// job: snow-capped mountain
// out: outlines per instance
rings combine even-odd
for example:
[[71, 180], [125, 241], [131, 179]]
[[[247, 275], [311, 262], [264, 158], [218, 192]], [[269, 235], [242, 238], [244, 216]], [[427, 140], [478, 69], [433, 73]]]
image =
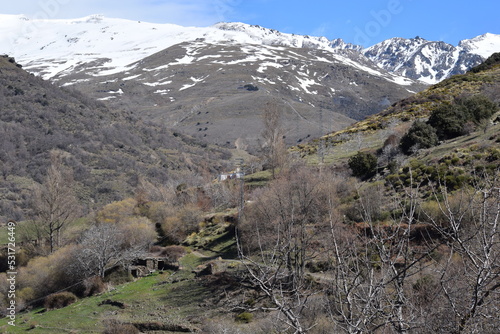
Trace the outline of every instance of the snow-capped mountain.
[[155, 24], [94, 16], [73, 20], [31, 21], [19, 16], [0, 17], [0, 29], [4, 37], [0, 44], [0, 53], [10, 54], [27, 70], [66, 87], [70, 86], [106, 103], [115, 108], [130, 110], [143, 119], [161, 122], [207, 141], [221, 145], [257, 141], [261, 130], [260, 113], [268, 102], [280, 105], [285, 114], [284, 122], [288, 128], [287, 141], [292, 144], [334, 130], [338, 130], [353, 122], [380, 111], [387, 106], [424, 88], [422, 84], [388, 72], [378, 67], [353, 47], [338, 40], [330, 41], [325, 38], [294, 35], [240, 23], [222, 23], [206, 28], [188, 27], [166, 24]]
[[282, 33], [271, 29], [239, 23], [220, 23], [210, 27], [185, 27], [169, 24], [156, 24], [119, 19], [107, 18], [100, 15], [94, 15], [80, 19], [68, 20], [30, 20], [22, 16], [8, 15], [0, 15], [0, 29], [3, 37], [0, 41], [0, 52], [11, 55], [29, 71], [36, 73], [47, 79], [56, 80], [76, 71], [83, 70], [83, 65], [93, 63], [91, 70], [95, 76], [116, 73], [129, 69], [129, 65], [166, 48], [184, 42], [190, 42], [202, 39], [206, 42], [215, 44], [220, 43], [269, 45], [333, 51], [343, 49], [361, 50], [356, 46], [345, 43], [340, 39], [330, 41], [324, 37], [314, 37]]
[[341, 50], [352, 50], [360, 52], [380, 67], [391, 73], [430, 84], [435, 83], [454, 74], [461, 73], [478, 64], [494, 52], [500, 51], [500, 35], [487, 34], [463, 41], [457, 47], [441, 42], [427, 41], [418, 37], [413, 39], [393, 38], [363, 50], [360, 46], [349, 44], [340, 39], [329, 40], [324, 37], [316, 37], [282, 33], [275, 30], [242, 23], [220, 23], [210, 27], [185, 27], [169, 24], [155, 24], [137, 21], [107, 18], [100, 15], [94, 15], [79, 19], [67, 20], [31, 20], [19, 15], [0, 15], [0, 52], [11, 55], [28, 70], [49, 79], [55, 80], [75, 71], [83, 70], [83, 65], [93, 63], [92, 72], [96, 75], [116, 73], [126, 70], [128, 65], [173, 45], [202, 38], [208, 43], [228, 42], [242, 44], [270, 45], [323, 50], [329, 51], [341, 57]]
[[22, 16], [0, 15], [0, 52], [12, 56], [28, 71], [65, 87], [71, 86], [118, 109], [127, 109], [143, 119], [161, 122], [212, 143], [231, 147], [236, 143], [257, 142], [261, 128], [260, 113], [270, 101], [284, 110], [288, 143], [294, 143], [342, 128], [356, 120], [381, 111], [389, 105], [424, 88], [427, 83], [439, 80], [457, 71], [468, 69], [482, 60], [482, 55], [495, 48], [494, 35], [462, 42], [459, 49], [441, 42], [428, 42], [421, 39], [408, 40], [392, 39], [366, 50], [338, 39], [287, 34], [278, 31], [240, 23], [220, 23], [210, 27], [185, 27], [169, 24], [157, 24], [104, 17], [97, 15], [71, 20], [30, 20]]
[[433, 84], [456, 74], [461, 74], [482, 62], [492, 54], [496, 52], [500, 52], [500, 35], [496, 35], [488, 33], [472, 39], [461, 41], [457, 47], [443, 42], [428, 41], [418, 36], [412, 39], [394, 38], [379, 43], [362, 51], [364, 55], [383, 68], [392, 73], [398, 74], [415, 80], [419, 80], [426, 83]]
[[464, 51], [479, 55], [484, 58], [487, 58], [496, 52], [500, 52], [500, 35], [490, 34], [492, 33], [487, 33], [471, 39], [464, 40], [459, 43], [459, 48], [463, 49]]

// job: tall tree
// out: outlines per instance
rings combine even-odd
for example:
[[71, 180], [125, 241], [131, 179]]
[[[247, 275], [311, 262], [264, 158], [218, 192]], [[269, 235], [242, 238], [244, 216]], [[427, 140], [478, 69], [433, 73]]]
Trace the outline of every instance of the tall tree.
[[306, 170], [291, 170], [274, 181], [267, 190], [258, 195], [254, 204], [248, 209], [242, 229], [243, 235], [240, 252], [245, 261], [250, 278], [266, 296], [272, 305], [272, 309], [279, 311], [282, 320], [297, 333], [307, 333], [307, 327], [303, 320], [303, 312], [307, 306], [309, 297], [314, 293], [311, 287], [311, 283], [306, 276], [306, 264], [314, 258], [317, 251], [313, 245], [318, 243], [317, 237], [320, 233], [322, 217], [325, 212], [324, 208], [321, 204], [321, 181]]
[[438, 207], [438, 215], [427, 214], [431, 223], [441, 234], [446, 239], [449, 251], [447, 258], [439, 263], [439, 283], [446, 302], [445, 312], [453, 316], [439, 327], [448, 327], [449, 332], [460, 333], [489, 333], [498, 330], [498, 315], [500, 311], [499, 293], [500, 287], [500, 174], [498, 169], [493, 175], [478, 178], [472, 188], [465, 188], [453, 194], [448, 193], [446, 187], [441, 187], [436, 190], [435, 196]]
[[40, 185], [36, 186], [33, 193], [33, 209], [34, 219], [37, 226], [37, 230], [41, 232], [43, 236], [47, 238], [49, 243], [51, 254], [60, 244], [61, 234], [68, 224], [77, 217], [80, 211], [80, 206], [74, 194], [74, 183], [72, 171], [64, 166], [60, 155], [55, 152], [51, 152], [51, 165], [48, 169], [44, 182]]
[[264, 128], [262, 132], [263, 142], [263, 148], [264, 156], [271, 170], [273, 179], [275, 178], [277, 169], [281, 168], [285, 164], [287, 153], [286, 146], [284, 142], [284, 130], [282, 124], [282, 110], [277, 102], [269, 102], [263, 111], [262, 118]]

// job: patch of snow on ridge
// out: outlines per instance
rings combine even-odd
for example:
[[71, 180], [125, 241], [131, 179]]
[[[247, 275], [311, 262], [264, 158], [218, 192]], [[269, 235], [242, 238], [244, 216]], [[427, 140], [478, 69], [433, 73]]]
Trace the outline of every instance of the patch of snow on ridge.
[[299, 82], [299, 84], [304, 91], [309, 94], [313, 94], [316, 95], [319, 93], [316, 91], [309, 91], [309, 87], [313, 85], [321, 85], [317, 83], [313, 80], [306, 77], [308, 76], [304, 73], [299, 72], [299, 74], [305, 76], [305, 78], [301, 78], [297, 77], [297, 79]]
[[170, 90], [166, 89], [162, 90], [156, 90], [154, 93], [154, 94], [167, 95]]
[[117, 97], [115, 96], [110, 96], [108, 97], [96, 99], [99, 101], [105, 101], [109, 100], [114, 99]]
[[181, 91], [190, 88], [194, 86], [198, 83], [203, 81], [209, 77], [209, 75], [207, 75], [207, 76], [199, 78], [192, 77], [189, 79], [193, 81], [193, 84], [186, 84], [178, 90]]
[[279, 64], [274, 62], [271, 62], [267, 61], [269, 62], [264, 62], [260, 64], [260, 66], [257, 70], [257, 72], [264, 73], [267, 68], [270, 67], [279, 68], [283, 67], [283, 66]]
[[136, 75], [135, 75], [123, 78], [122, 80], [125, 81], [127, 81], [135, 79], [141, 76], [140, 74]]

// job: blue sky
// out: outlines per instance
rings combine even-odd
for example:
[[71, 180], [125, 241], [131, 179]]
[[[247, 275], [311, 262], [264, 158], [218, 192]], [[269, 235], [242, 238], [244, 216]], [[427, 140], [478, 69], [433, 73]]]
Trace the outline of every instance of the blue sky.
[[258, 25], [288, 33], [327, 37], [328, 39], [341, 38], [348, 42], [369, 46], [392, 37], [412, 38], [418, 35], [428, 40], [441, 40], [456, 46], [460, 40], [471, 38], [488, 32], [500, 35], [500, 2], [496, 0], [455, 1], [441, 0], [312, 0], [308, 1], [284, 0], [101, 0], [17, 0], [9, 2], [0, 9], [2, 14], [24, 14], [29, 17], [46, 18], [76, 18], [94, 14], [160, 23], [173, 23], [186, 26], [208, 26], [220, 21], [241, 22]]

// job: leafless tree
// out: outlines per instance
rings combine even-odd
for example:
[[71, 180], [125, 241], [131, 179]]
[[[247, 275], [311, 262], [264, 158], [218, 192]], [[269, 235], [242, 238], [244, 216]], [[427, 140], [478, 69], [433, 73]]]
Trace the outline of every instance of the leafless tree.
[[438, 204], [440, 217], [431, 214], [427, 215], [433, 225], [445, 239], [449, 249], [448, 257], [441, 262], [437, 270], [439, 277], [439, 282], [447, 304], [446, 311], [453, 315], [446, 324], [451, 332], [462, 333], [491, 333], [498, 330], [498, 315], [500, 311], [500, 247], [500, 233], [499, 229], [500, 207], [500, 175], [498, 169], [494, 175], [478, 178], [472, 188], [465, 188], [454, 194], [449, 194], [445, 186], [437, 188], [435, 195]]
[[286, 147], [284, 141], [284, 135], [285, 133], [282, 124], [282, 110], [277, 102], [269, 102], [263, 111], [262, 119], [264, 128], [262, 132], [264, 156], [270, 166], [273, 178], [275, 178], [277, 169], [281, 168], [285, 164], [287, 153]]
[[[364, 223], [360, 224], [355, 232], [343, 223], [333, 214], [330, 215], [330, 231], [332, 244], [331, 253], [332, 264], [329, 272], [330, 280], [330, 290], [327, 296], [327, 308], [333, 321], [339, 328], [348, 333], [371, 333], [379, 331], [384, 332], [408, 333], [419, 326], [422, 319], [418, 319], [418, 314], [411, 292], [412, 278], [420, 272], [424, 261], [437, 245], [430, 242], [425, 250], [420, 254], [416, 253], [411, 244], [411, 236], [416, 224], [416, 211], [419, 203], [418, 186], [410, 187], [402, 197], [395, 197], [393, 203], [385, 203], [386, 209], [401, 212], [401, 216], [389, 218], [390, 224], [374, 220], [381, 204], [373, 188], [366, 192], [359, 191], [360, 196], [359, 205]], [[329, 199], [331, 213], [335, 211], [335, 200]]]
[[113, 224], [99, 224], [86, 231], [83, 236], [80, 245], [80, 252], [81, 256], [78, 257], [78, 262], [84, 269], [88, 276], [97, 275], [104, 278], [107, 269], [111, 268], [121, 261], [123, 251], [121, 245], [123, 241], [123, 233]]
[[33, 213], [36, 229], [48, 238], [51, 254], [60, 244], [61, 233], [68, 224], [73, 220], [78, 217], [80, 210], [80, 206], [74, 194], [74, 184], [72, 172], [62, 164], [61, 157], [56, 153], [52, 153], [51, 159], [52, 163], [47, 172], [44, 182], [40, 185], [36, 186], [33, 193]]
[[145, 254], [153, 240], [152, 235], [153, 229], [145, 229], [140, 225], [133, 227], [125, 225], [121, 226], [113, 223], [101, 223], [92, 227], [84, 233], [78, 247], [79, 247], [78, 264], [85, 272], [87, 276], [97, 275], [103, 278], [107, 270], [119, 264], [125, 264]]
[[281, 176], [253, 203], [246, 214], [243, 233], [241, 254], [247, 267], [250, 277], [273, 305], [272, 309], [277, 310], [285, 322], [289, 326], [297, 333], [306, 333], [308, 329], [304, 324], [302, 314], [307, 305], [309, 297], [314, 293], [310, 285], [311, 281], [306, 274], [306, 264], [316, 256], [317, 251], [313, 245], [317, 240], [319, 224], [324, 211], [321, 205], [320, 183], [313, 173], [308, 173], [305, 169]]

